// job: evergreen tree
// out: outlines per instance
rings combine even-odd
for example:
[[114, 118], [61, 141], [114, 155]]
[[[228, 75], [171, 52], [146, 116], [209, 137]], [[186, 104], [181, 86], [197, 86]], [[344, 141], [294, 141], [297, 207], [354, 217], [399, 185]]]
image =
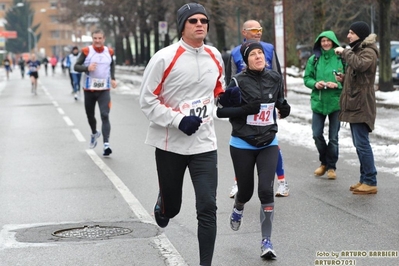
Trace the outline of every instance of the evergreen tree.
[[[36, 34], [36, 30], [40, 27], [40, 23], [36, 25], [32, 26], [34, 15], [34, 10], [31, 9], [30, 3], [25, 0], [13, 0], [13, 7], [9, 8], [5, 15], [5, 19], [7, 22], [5, 25], [5, 29], [8, 31], [17, 31], [17, 39], [7, 39], [6, 44], [6, 51], [18, 54], [19, 53], [29, 52], [28, 42], [29, 38], [31, 39], [31, 50], [34, 46], [34, 38], [28, 30], [29, 26], [31, 26], [32, 31]], [[37, 34], [36, 37], [38, 42], [40, 38], [41, 34]], [[18, 3], [23, 3], [23, 5], [19, 7]]]

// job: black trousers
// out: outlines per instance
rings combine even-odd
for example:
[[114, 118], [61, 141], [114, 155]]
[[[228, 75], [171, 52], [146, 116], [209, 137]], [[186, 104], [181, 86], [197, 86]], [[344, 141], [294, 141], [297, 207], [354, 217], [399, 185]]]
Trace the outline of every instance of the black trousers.
[[216, 203], [217, 178], [217, 151], [213, 151], [199, 154], [189, 155], [182, 155], [162, 150], [157, 148], [155, 152], [156, 162], [157, 167], [160, 193], [163, 203], [163, 212], [166, 217], [173, 218], [179, 213], [182, 201], [182, 191], [184, 175], [187, 167], [188, 167], [195, 192], [198, 227], [197, 235], [199, 243], [200, 265], [211, 265], [213, 255], [216, 236], [216, 212], [217, 208]]

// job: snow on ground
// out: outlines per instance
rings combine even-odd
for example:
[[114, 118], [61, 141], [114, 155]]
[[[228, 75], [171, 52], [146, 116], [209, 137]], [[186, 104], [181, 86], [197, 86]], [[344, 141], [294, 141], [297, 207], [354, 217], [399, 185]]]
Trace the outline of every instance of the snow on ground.
[[[382, 107], [378, 107], [375, 129], [370, 135], [371, 145], [373, 149], [377, 170], [394, 174], [399, 177], [399, 90], [391, 92], [384, 92], [376, 91], [377, 102], [392, 105], [389, 109]], [[304, 147], [317, 154], [312, 136], [311, 123], [312, 113], [310, 107], [310, 90], [303, 85], [303, 79], [300, 77], [295, 77], [287, 76], [287, 89], [288, 87], [287, 99], [291, 107], [291, 115], [286, 119], [278, 120], [279, 128], [278, 138], [282, 141], [298, 146]], [[124, 71], [120, 70], [117, 74], [117, 78], [119, 82], [118, 89], [119, 93], [139, 95], [143, 67], [125, 67]], [[349, 125], [342, 125], [339, 138], [340, 154], [356, 154], [356, 150], [353, 146]], [[383, 162], [390, 167], [384, 168], [379, 165], [379, 162]], [[359, 165], [358, 160], [348, 161], [354, 165]], [[392, 106], [397, 106], [397, 108], [392, 109]]]

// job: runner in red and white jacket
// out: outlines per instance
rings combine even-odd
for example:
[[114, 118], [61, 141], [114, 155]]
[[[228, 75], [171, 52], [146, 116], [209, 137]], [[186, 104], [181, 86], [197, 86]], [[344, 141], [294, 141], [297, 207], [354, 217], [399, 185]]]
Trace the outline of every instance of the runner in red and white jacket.
[[182, 190], [184, 174], [188, 167], [194, 188], [196, 201], [200, 265], [206, 266], [211, 265], [216, 237], [216, 208], [217, 172], [217, 142], [214, 126], [213, 111], [215, 107], [215, 99], [219, 99], [220, 104], [234, 104], [233, 98], [238, 102], [240, 98], [239, 90], [224, 91], [225, 86], [222, 56], [216, 48], [203, 44], [209, 28], [207, 13], [202, 5], [195, 3], [190, 3], [182, 6], [177, 12], [178, 33], [182, 35], [180, 41], [160, 50], [151, 58], [144, 72], [139, 101], [143, 112], [150, 122], [145, 143], [155, 147], [156, 166], [158, 174], [159, 193], [154, 209], [155, 220], [160, 227], [166, 227], [171, 219], [179, 213], [182, 201]]
[[[93, 43], [90, 46], [82, 48], [82, 51], [75, 64], [74, 70], [78, 72], [84, 72], [84, 80], [83, 84], [85, 103], [85, 108], [91, 131], [90, 148], [95, 148], [97, 144], [97, 139], [102, 133], [104, 146], [103, 149], [103, 156], [109, 156], [112, 152], [109, 141], [111, 127], [109, 119], [109, 114], [111, 106], [110, 89], [112, 88], [116, 88], [117, 84], [115, 77], [115, 68], [113, 58], [113, 49], [104, 46], [105, 41], [104, 32], [99, 29], [92, 32]], [[102, 122], [101, 131], [97, 131], [97, 124], [95, 116], [95, 106], [98, 101]]]

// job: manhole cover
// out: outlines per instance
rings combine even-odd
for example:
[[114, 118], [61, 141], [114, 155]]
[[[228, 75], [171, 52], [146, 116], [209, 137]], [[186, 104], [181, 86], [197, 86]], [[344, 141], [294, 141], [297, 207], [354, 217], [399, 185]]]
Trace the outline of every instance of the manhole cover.
[[[99, 241], [116, 239], [129, 239], [138, 238], [142, 239], [155, 237], [163, 232], [154, 224], [146, 223], [136, 220], [129, 221], [112, 221], [108, 222], [90, 221], [79, 223], [68, 223], [46, 224], [29, 227], [23, 226], [8, 230], [15, 233], [15, 240], [19, 242], [28, 243], [45, 243], [54, 242]], [[1, 252], [2, 236], [0, 231], [0, 254]], [[0, 265], [4, 265], [1, 262], [0, 260]]]
[[109, 238], [117, 236], [129, 234], [133, 231], [131, 229], [120, 227], [103, 226], [97, 225], [87, 225], [82, 227], [72, 228], [60, 230], [53, 232], [52, 235], [55, 236], [64, 238], [87, 239], [96, 239]]

